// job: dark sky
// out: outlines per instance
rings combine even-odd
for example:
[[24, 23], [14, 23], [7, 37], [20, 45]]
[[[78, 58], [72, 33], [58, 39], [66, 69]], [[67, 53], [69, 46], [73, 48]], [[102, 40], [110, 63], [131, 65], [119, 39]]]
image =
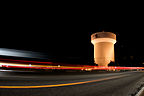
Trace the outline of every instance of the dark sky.
[[144, 37], [143, 22], [139, 16], [138, 16], [134, 18], [130, 18], [131, 15], [122, 15], [115, 14], [112, 16], [110, 16], [106, 14], [101, 16], [90, 14], [89, 15], [76, 13], [75, 14], [71, 13], [63, 14], [65, 13], [51, 14], [52, 13], [47, 14], [43, 14], [39, 15], [39, 14], [28, 13], [26, 14], [22, 13], [18, 14], [16, 13], [12, 13], [12, 14], [4, 16], [4, 18], [2, 18], [1, 27], [1, 34], [0, 38], [1, 44], [1, 48], [10, 48], [26, 50], [36, 51], [45, 53], [52, 56], [65, 57], [74, 58], [80, 58], [80, 60], [84, 60], [86, 62], [90, 62], [93, 57], [93, 46], [90, 41], [90, 35], [95, 32], [102, 31], [108, 31], [116, 33], [117, 37], [117, 42], [115, 45], [116, 56], [120, 58], [120, 57], [127, 56], [127, 57], [132, 56], [140, 56], [140, 58], [143, 58], [143, 49], [144, 49], [143, 45]]

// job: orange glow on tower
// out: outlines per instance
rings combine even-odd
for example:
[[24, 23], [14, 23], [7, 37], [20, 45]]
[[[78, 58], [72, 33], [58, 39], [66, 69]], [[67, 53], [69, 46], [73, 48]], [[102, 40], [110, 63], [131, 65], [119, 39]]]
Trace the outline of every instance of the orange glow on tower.
[[91, 41], [94, 46], [94, 60], [97, 65], [98, 63], [98, 66], [108, 66], [108, 65], [111, 61], [113, 62], [115, 61], [114, 54], [114, 45], [116, 42], [116, 35], [114, 33], [110, 32], [97, 32], [91, 35]]

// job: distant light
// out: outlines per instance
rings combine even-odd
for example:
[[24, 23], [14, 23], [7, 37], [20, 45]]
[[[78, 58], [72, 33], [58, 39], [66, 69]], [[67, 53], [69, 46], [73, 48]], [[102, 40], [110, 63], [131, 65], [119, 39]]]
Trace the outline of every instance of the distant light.
[[91, 71], [93, 69], [84, 69], [87, 71]]
[[21, 57], [19, 56], [24, 57], [29, 56], [29, 55], [21, 51], [16, 50], [12, 49], [0, 48], [0, 55], [9, 56], [16, 56]]
[[26, 57], [39, 58], [44, 58], [44, 55], [38, 52], [27, 51], [21, 50], [12, 49], [4, 48], [0, 48], [0, 55], [3, 56], [9, 56], [22, 57]]
[[0, 71], [4, 72], [9, 71], [14, 71], [12, 70], [6, 70], [0, 69]]
[[60, 65], [57, 66], [60, 67]]

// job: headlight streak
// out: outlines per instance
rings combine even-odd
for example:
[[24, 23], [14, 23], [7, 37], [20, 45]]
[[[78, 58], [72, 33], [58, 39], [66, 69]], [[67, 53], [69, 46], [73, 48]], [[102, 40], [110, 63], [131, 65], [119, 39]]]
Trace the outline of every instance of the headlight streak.
[[43, 65], [29, 64], [24, 64], [12, 63], [8, 63], [0, 62], [0, 67], [13, 68], [24, 68], [39, 69], [60, 69], [75, 70], [83, 70], [87, 71], [98, 70], [129, 70], [140, 69], [144, 69], [144, 67], [117, 67], [115, 66], [105, 67], [99, 66], [101, 67], [97, 66], [87, 66], [89, 65], [85, 66], [72, 66], [66, 65], [68, 66], [56, 65], [58, 66], [52, 65]]

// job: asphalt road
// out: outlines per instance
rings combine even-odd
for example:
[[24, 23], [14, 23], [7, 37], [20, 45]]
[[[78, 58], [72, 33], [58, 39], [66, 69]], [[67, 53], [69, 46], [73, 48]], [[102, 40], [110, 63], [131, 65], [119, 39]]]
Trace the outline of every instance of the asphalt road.
[[127, 72], [109, 73], [74, 73], [58, 74], [54, 74], [46, 73], [48, 74], [36, 73], [28, 73], [20, 72], [16, 73], [10, 72], [0, 72], [0, 96], [134, 96], [135, 93], [141, 89], [139, 88], [143, 85], [144, 79], [144, 72]]

